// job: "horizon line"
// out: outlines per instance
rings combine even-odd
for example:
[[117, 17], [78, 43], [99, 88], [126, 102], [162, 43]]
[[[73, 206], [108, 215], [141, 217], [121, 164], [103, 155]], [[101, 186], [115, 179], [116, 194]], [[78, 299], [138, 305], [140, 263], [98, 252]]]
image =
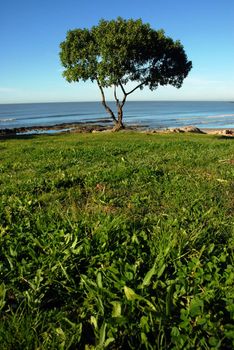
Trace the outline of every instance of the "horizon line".
[[[126, 101], [126, 103], [133, 102], [223, 102], [234, 103], [234, 99], [232, 100], [229, 99], [225, 100], [218, 99], [212, 100], [206, 99], [208, 100], [200, 99], [202, 100], [196, 99], [187, 100], [177, 99], [170, 99], [166, 100], [162, 99], [164, 100], [132, 100]], [[25, 102], [0, 102], [0, 105], [4, 105], [23, 104], [40, 104], [67, 103], [102, 103], [102, 101], [100, 100], [93, 100], [91, 101], [85, 100], [81, 101], [45, 101]], [[109, 100], [107, 102], [112, 102], [116, 103], [115, 102], [114, 100]]]

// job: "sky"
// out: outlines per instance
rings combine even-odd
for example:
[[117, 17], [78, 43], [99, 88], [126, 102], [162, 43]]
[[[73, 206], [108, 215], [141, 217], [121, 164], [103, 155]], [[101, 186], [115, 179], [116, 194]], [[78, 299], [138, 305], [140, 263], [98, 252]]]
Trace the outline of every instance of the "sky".
[[[75, 101], [100, 101], [100, 92], [96, 84], [90, 82], [68, 83], [62, 76], [62, 68], [59, 58], [59, 45], [65, 38], [68, 30], [78, 28], [90, 28], [98, 23], [101, 18], [109, 20], [114, 19], [120, 16], [126, 19], [141, 19], [155, 29], [164, 29], [166, 35], [176, 40], [180, 40], [189, 58], [193, 63], [193, 68], [180, 89], [169, 86], [161, 87], [152, 92], [146, 88], [131, 95], [131, 100], [214, 100], [227, 101], [234, 100], [234, 0], [120, 0], [114, 1], [106, 0], [1, 0], [0, 17], [0, 103], [64, 102]], [[112, 99], [112, 94], [107, 90], [107, 99]]]

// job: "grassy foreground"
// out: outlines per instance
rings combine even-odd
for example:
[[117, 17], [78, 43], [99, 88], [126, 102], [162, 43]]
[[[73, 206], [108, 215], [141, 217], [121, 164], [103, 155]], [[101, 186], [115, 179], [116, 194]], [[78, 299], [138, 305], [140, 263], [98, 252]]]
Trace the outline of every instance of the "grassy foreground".
[[234, 317], [233, 216], [234, 140], [204, 135], [149, 135], [131, 132], [114, 134], [87, 134], [25, 137], [0, 141], [0, 335], [1, 349], [87, 349], [234, 349]]

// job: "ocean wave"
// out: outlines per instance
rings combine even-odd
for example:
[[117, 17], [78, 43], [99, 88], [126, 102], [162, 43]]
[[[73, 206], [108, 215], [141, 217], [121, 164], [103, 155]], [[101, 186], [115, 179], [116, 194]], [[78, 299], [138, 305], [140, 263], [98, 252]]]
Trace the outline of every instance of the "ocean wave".
[[193, 115], [186, 117], [181, 117], [176, 120], [183, 120], [200, 119], [202, 118], [207, 119], [219, 119], [225, 117], [234, 117], [234, 114], [220, 114], [216, 115]]
[[227, 117], [234, 117], [234, 114], [219, 114], [221, 115], [217, 115], [211, 116], [213, 115], [207, 116], [205, 117], [207, 118], [212, 118], [216, 119], [214, 118]]
[[39, 119], [37, 120], [46, 119], [57, 119], [67, 117], [76, 117], [80, 118], [82, 116], [89, 116], [91, 117], [95, 115], [99, 115], [99, 113], [70, 113], [66, 114], [51, 114], [28, 116], [21, 117], [16, 119], [20, 121], [25, 120], [32, 120]]
[[17, 119], [15, 118], [6, 118], [4, 119], [0, 119], [0, 122], [7, 122], [14, 121]]

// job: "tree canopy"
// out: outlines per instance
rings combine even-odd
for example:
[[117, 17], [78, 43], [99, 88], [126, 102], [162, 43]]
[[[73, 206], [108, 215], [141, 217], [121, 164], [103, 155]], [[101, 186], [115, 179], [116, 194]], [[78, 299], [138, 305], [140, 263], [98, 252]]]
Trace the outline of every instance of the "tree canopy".
[[[115, 124], [116, 129], [123, 127], [123, 107], [128, 96], [136, 90], [147, 87], [151, 90], [155, 90], [160, 85], [170, 85], [180, 88], [184, 80], [192, 67], [192, 63], [188, 59], [183, 47], [180, 41], [176, 41], [166, 36], [163, 30], [156, 31], [148, 24], [144, 24], [141, 19], [135, 20], [131, 19], [127, 20], [119, 17], [114, 21], [101, 20], [97, 26], [94, 26], [90, 29], [75, 29], [68, 32], [65, 40], [60, 45], [61, 50], [60, 55], [61, 62], [65, 69], [63, 75], [68, 82], [75, 82], [91, 80], [92, 82], [96, 81], [101, 92], [102, 102], [107, 111], [111, 116]], [[113, 87], [113, 93], [118, 109], [118, 115], [116, 116], [107, 104], [105, 97], [104, 88]], [[135, 87], [127, 91], [127, 86], [129, 82], [136, 82]], [[117, 95], [117, 89], [121, 89], [122, 97], [120, 101]]]

